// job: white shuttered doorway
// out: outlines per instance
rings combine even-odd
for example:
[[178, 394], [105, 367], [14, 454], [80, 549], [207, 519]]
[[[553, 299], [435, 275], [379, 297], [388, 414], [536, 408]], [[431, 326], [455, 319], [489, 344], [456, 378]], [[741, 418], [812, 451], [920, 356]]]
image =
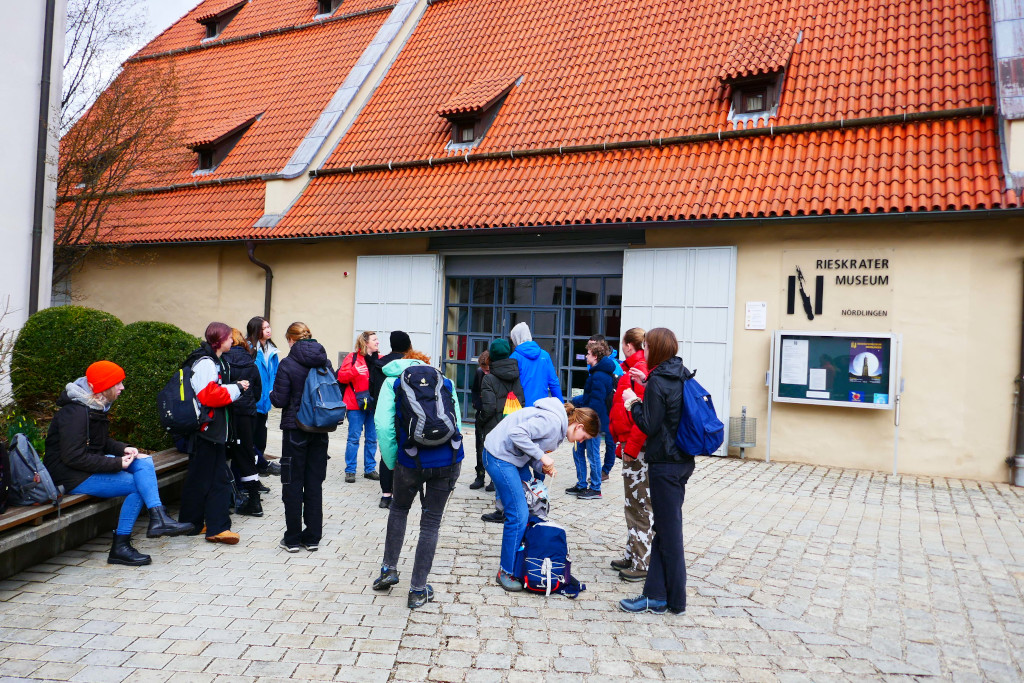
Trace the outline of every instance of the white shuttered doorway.
[[[667, 327], [675, 333], [680, 342], [680, 354], [688, 368], [696, 371], [696, 378], [710, 392], [719, 416], [728, 428], [731, 374], [736, 267], [736, 247], [714, 247], [706, 248], [633, 249], [624, 251], [621, 330], [637, 326], [644, 328]], [[727, 450], [724, 446], [718, 454], [724, 455]]]
[[381, 341], [382, 353], [389, 351], [388, 340], [391, 331], [402, 330], [409, 334], [413, 347], [437, 359], [440, 352], [441, 292], [442, 263], [440, 255], [395, 255], [391, 256], [359, 256], [357, 260], [354, 320], [354, 330], [356, 334], [363, 330], [376, 330]]

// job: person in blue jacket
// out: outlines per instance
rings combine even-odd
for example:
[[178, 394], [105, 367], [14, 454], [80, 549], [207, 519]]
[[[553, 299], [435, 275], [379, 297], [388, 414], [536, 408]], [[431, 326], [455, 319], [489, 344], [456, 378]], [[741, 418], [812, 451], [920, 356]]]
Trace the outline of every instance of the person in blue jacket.
[[510, 338], [515, 349], [511, 355], [517, 362], [520, 374], [520, 379], [523, 389], [527, 406], [532, 406], [537, 400], [550, 396], [565, 402], [553, 363], [549, 354], [533, 341], [531, 332], [527, 323], [521, 322], [512, 329]]
[[280, 464], [275, 461], [268, 461], [265, 456], [268, 433], [267, 422], [271, 408], [270, 393], [274, 385], [280, 361], [278, 350], [271, 337], [272, 329], [269, 321], [259, 316], [255, 316], [247, 323], [247, 339], [256, 353], [255, 362], [260, 374], [262, 392], [256, 402], [256, 419], [254, 433], [254, 444], [257, 460], [257, 470], [262, 474], [280, 475]]
[[[609, 356], [610, 351], [606, 341], [592, 341], [587, 344], [586, 361], [589, 367], [589, 374], [584, 387], [583, 393], [570, 400], [574, 406], [591, 408], [599, 417], [601, 434], [607, 434], [609, 430], [609, 399], [613, 394], [615, 386], [614, 371], [615, 364]], [[576, 495], [580, 499], [601, 499], [602, 465], [600, 454], [600, 444], [604, 437], [599, 436], [574, 444], [573, 453], [577, 476], [577, 484], [565, 490], [567, 494]], [[590, 486], [587, 485], [587, 462], [590, 466]]]
[[397, 566], [406, 530], [408, 514], [418, 492], [422, 509], [419, 538], [416, 549], [407, 605], [412, 610], [434, 599], [434, 590], [426, 581], [431, 568], [438, 540], [440, 524], [445, 507], [458, 479], [464, 454], [461, 419], [458, 395], [449, 379], [442, 378], [444, 385], [452, 395], [456, 425], [455, 435], [445, 444], [428, 448], [412, 448], [415, 458], [403, 447], [407, 436], [400, 425], [404, 423], [395, 389], [404, 371], [412, 365], [429, 365], [430, 358], [420, 352], [410, 349], [402, 359], [392, 361], [383, 367], [385, 379], [377, 399], [374, 418], [381, 458], [393, 472], [393, 499], [390, 506], [381, 572], [371, 587], [378, 591], [387, 590], [399, 582]]

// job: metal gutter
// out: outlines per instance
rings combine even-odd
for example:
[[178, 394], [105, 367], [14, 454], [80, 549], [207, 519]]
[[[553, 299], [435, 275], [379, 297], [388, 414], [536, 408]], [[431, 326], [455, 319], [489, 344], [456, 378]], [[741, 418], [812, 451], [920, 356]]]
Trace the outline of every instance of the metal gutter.
[[176, 190], [196, 188], [209, 186], [234, 184], [267, 180], [267, 175], [249, 175], [243, 176], [205, 180], [162, 186], [124, 190], [109, 193], [93, 194], [64, 195], [57, 198], [57, 202], [73, 201], [84, 199], [100, 199], [104, 198], [151, 194], [176, 191]]
[[255, 258], [256, 243], [252, 240], [247, 240], [246, 245], [248, 257], [251, 262], [261, 268], [265, 271], [265, 290], [264, 319], [269, 321], [270, 317], [273, 273], [269, 265]]
[[973, 107], [916, 112], [882, 116], [845, 119], [798, 124], [729, 130], [677, 136], [590, 144], [516, 150], [421, 159], [318, 169], [308, 172], [311, 178], [335, 175], [387, 171], [496, 160], [638, 149], [750, 138], [847, 129], [961, 118], [978, 118], [995, 114], [995, 108], [990, 105]]
[[46, 167], [47, 144], [49, 137], [50, 103], [53, 40], [56, 9], [56, 0], [47, 0], [45, 12], [42, 68], [40, 85], [39, 120], [37, 138], [37, 152], [35, 174], [35, 189], [31, 243], [30, 284], [28, 307], [28, 314], [31, 315], [38, 311], [41, 273], [42, 240], [45, 191], [47, 178]]
[[202, 50], [265, 37], [274, 36], [356, 18], [382, 12], [390, 12], [396, 6], [392, 4], [333, 17], [317, 21], [242, 35], [217, 41], [212, 41], [204, 43], [146, 55], [134, 56], [126, 60], [125, 64], [135, 63]]

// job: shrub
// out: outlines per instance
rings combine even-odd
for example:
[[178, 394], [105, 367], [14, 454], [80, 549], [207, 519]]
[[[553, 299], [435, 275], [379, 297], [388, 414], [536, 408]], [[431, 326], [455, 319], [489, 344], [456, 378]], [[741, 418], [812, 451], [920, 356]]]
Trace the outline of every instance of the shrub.
[[156, 405], [156, 396], [171, 376], [181, 365], [187, 356], [199, 346], [199, 339], [168, 323], [142, 321], [126, 325], [111, 337], [104, 349], [104, 357], [121, 366], [126, 372], [125, 390], [111, 408], [111, 418], [113, 423], [112, 436], [131, 445], [149, 450], [169, 448], [172, 444], [159, 422]]
[[12, 405], [0, 415], [0, 419], [6, 426], [6, 443], [10, 445], [16, 434], [24, 434], [42, 459], [44, 455], [45, 445], [45, 439], [34, 419], [29, 416], [16, 412]]
[[44, 411], [53, 405], [66, 384], [84, 375], [87, 367], [92, 363], [102, 358], [102, 350], [108, 341], [124, 325], [117, 317], [103, 311], [77, 306], [61, 306], [42, 310], [29, 317], [19, 333], [14, 345], [11, 366], [11, 379], [15, 399], [21, 411]]

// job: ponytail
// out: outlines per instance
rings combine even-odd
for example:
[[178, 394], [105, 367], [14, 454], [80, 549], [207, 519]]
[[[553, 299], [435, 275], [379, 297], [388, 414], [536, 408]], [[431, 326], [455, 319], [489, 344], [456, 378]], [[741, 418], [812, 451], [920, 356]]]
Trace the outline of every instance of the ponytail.
[[600, 431], [600, 421], [598, 415], [593, 409], [584, 407], [577, 407], [567, 401], [564, 405], [566, 411], [569, 424], [581, 424], [590, 438], [596, 438]]

